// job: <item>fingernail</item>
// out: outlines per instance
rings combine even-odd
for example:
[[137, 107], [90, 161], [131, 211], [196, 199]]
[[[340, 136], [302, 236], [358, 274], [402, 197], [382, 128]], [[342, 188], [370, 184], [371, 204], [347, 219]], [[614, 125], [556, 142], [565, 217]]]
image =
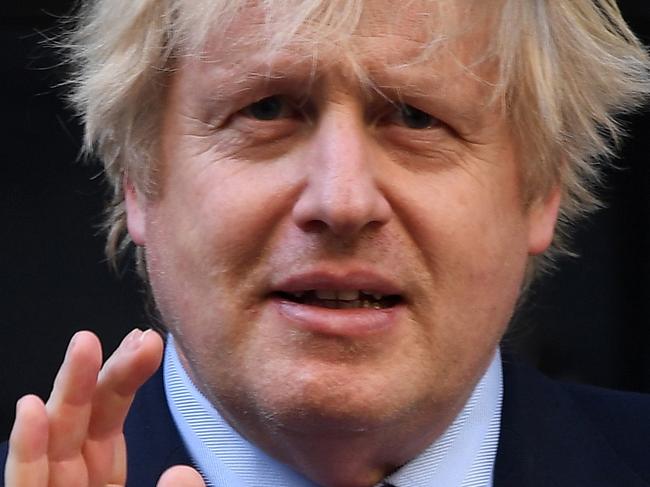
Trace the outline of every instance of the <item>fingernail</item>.
[[140, 329], [136, 328], [127, 335], [123, 341], [122, 346], [126, 349], [134, 349], [138, 348], [140, 342], [141, 341], [137, 339], [142, 335], [142, 331]]
[[141, 343], [145, 341], [146, 336], [152, 332], [152, 329], [146, 329], [139, 337], [139, 342]]

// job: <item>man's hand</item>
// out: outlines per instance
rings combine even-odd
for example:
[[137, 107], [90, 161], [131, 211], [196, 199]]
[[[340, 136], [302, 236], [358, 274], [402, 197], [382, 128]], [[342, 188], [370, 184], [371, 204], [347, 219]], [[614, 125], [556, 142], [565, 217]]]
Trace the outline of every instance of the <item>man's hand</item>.
[[[127, 472], [125, 439], [123, 433], [123, 424], [137, 389], [157, 370], [161, 361], [163, 346], [161, 337], [153, 331], [142, 332], [136, 329], [127, 336], [102, 368], [102, 355], [100, 341], [91, 332], [78, 332], [71, 341], [65, 359], [56, 377], [50, 398], [45, 405], [37, 396], [25, 396], [18, 401], [15, 421], [9, 443], [9, 451], [5, 472], [5, 487], [84, 487], [125, 486]], [[175, 467], [164, 474], [158, 486], [205, 487], [197, 472], [188, 467]]]

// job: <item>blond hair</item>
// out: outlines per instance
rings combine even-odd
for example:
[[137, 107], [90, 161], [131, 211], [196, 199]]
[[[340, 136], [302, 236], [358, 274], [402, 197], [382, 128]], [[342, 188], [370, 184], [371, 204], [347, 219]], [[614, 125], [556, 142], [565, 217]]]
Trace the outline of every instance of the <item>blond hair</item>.
[[[634, 110], [650, 92], [648, 53], [626, 25], [614, 0], [495, 0], [499, 14], [489, 50], [498, 55], [499, 76], [494, 95], [503, 98], [516, 142], [525, 150], [522, 171], [528, 202], [545, 196], [556, 185], [563, 190], [557, 234], [551, 249], [529, 267], [534, 271], [549, 266], [554, 254], [568, 252], [566, 238], [570, 224], [599, 206], [596, 190], [603, 162], [614, 155], [623, 132], [616, 116]], [[124, 206], [123, 179], [127, 173], [143, 188], [149, 188], [155, 172], [155, 158], [166, 77], [178, 57], [198, 52], [210, 32], [225, 32], [243, 8], [252, 3], [240, 0], [97, 0], [82, 6], [76, 28], [68, 40], [68, 54], [73, 66], [71, 99], [85, 126], [85, 149], [98, 155], [104, 165], [106, 176], [113, 190], [113, 200], [107, 215], [107, 255], [112, 262], [129, 244]], [[333, 36], [350, 36], [363, 13], [364, 0], [260, 0], [257, 4], [268, 18], [284, 28], [260, 32], [269, 51], [279, 48], [308, 30], [312, 43]], [[446, 0], [428, 0], [433, 9]], [[437, 32], [431, 32], [433, 44]]]

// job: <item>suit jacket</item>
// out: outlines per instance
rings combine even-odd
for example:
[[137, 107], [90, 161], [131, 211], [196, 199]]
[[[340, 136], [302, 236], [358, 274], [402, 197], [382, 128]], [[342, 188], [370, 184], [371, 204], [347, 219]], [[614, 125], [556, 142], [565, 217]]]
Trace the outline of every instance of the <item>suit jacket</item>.
[[[546, 378], [537, 372], [512, 360], [507, 355], [504, 359], [504, 397], [500, 436], [495, 468], [494, 487], [650, 487], [650, 395], [610, 391], [593, 387], [562, 384]], [[170, 415], [164, 395], [162, 375], [161, 370], [139, 390], [124, 428], [128, 445], [128, 487], [154, 487], [162, 472], [171, 466], [179, 464], [191, 465], [191, 461]], [[2, 464], [6, 455], [6, 443], [0, 452]]]

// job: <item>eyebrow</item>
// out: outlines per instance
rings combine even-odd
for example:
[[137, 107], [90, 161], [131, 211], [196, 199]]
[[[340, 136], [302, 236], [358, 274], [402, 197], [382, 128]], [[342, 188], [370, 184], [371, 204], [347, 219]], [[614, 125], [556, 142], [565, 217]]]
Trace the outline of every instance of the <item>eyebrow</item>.
[[207, 68], [202, 74], [207, 83], [215, 88], [209, 90], [212, 99], [219, 101], [225, 101], [241, 95], [247, 92], [258, 90], [263, 91], [274, 88], [295, 90], [299, 87], [301, 92], [307, 93], [317, 82], [319, 77], [318, 70], [306, 67], [306, 63], [292, 62], [285, 61], [281, 58], [271, 63], [242, 63], [225, 66], [221, 63], [215, 63], [213, 69], [208, 62]]
[[[434, 106], [438, 109], [453, 114], [457, 118], [473, 124], [480, 122], [477, 118], [481, 107], [485, 107], [484, 101], [490, 98], [483, 89], [489, 89], [489, 85], [480, 81], [479, 74], [474, 78], [460, 66], [450, 75], [452, 79], [437, 72], [431, 63], [405, 64], [389, 66], [377, 61], [361, 67], [362, 76], [352, 68], [346, 68], [343, 77], [355, 77], [356, 88], [370, 99], [381, 98], [388, 103], [418, 101], [427, 106]], [[226, 65], [215, 62], [212, 70], [209, 63], [206, 75], [214, 89], [209, 89], [209, 99], [221, 103], [243, 99], [250, 93], [269, 93], [280, 91], [295, 94], [296, 98], [306, 98], [318, 90], [324, 79], [337, 69], [338, 62], [327, 59], [314, 62], [311, 58], [298, 59], [294, 56], [279, 55], [266, 62], [255, 62], [254, 58], [246, 62]], [[454, 80], [457, 75], [464, 79], [462, 84]], [[461, 91], [470, 89], [465, 94]]]

